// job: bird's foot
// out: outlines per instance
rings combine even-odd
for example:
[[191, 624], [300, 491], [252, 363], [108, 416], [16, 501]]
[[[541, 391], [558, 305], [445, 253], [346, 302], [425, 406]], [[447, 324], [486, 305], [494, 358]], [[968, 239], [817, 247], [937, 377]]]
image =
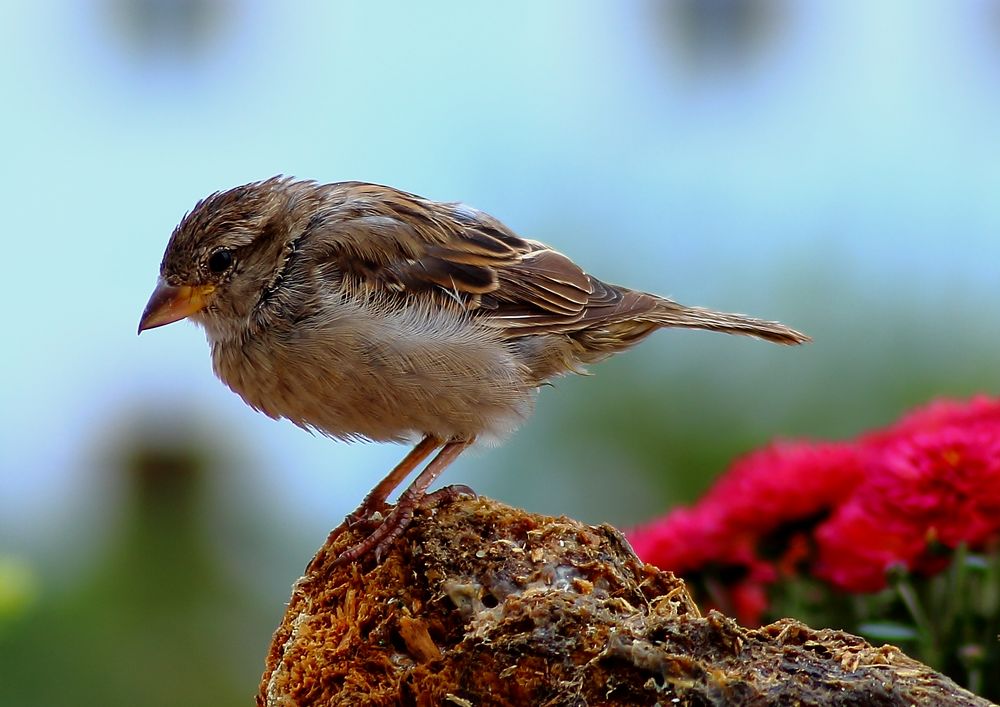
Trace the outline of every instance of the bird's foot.
[[[349, 530], [370, 530], [374, 532], [383, 524], [386, 519], [381, 510], [373, 509], [367, 501], [347, 515], [342, 522], [329, 533], [323, 552], [317, 554], [306, 568], [306, 575], [311, 574], [327, 563], [327, 548], [331, 547], [336, 539]], [[340, 565], [340, 555], [334, 561], [332, 566]], [[350, 551], [365, 541], [349, 548]]]
[[352, 530], [362, 528], [369, 528], [374, 529], [386, 518], [381, 510], [362, 507], [346, 516], [341, 526], [342, 528]]
[[[447, 486], [431, 493], [425, 493], [417, 497], [404, 495], [399, 502], [366, 538], [341, 552], [330, 566], [337, 567], [359, 559], [374, 551], [376, 562], [380, 562], [383, 553], [403, 534], [412, 521], [415, 512], [418, 508], [432, 509], [463, 496], [479, 497], [468, 485], [457, 484]], [[358, 519], [356, 525], [377, 522], [374, 517]], [[345, 522], [345, 526], [349, 523], [351, 516]]]
[[[446, 487], [428, 496], [427, 489], [443, 471], [474, 440], [470, 439], [448, 442], [401, 495], [395, 506], [365, 539], [341, 552], [332, 562], [331, 567], [341, 566], [359, 559], [374, 550], [377, 563], [383, 552], [397, 539], [401, 536], [412, 520], [415, 510], [428, 500], [435, 505], [464, 493], [473, 493], [467, 486]], [[428, 436], [369, 494], [358, 509], [329, 535], [327, 546], [346, 530], [371, 521], [368, 514], [374, 507], [381, 507], [388, 495], [398, 483], [400, 474], [424, 458], [439, 443], [435, 437]], [[318, 555], [306, 570], [314, 570], [320, 561]]]
[[337, 567], [358, 560], [374, 550], [376, 563], [380, 562], [382, 553], [397, 539], [401, 536], [411, 522], [417, 503], [406, 505], [400, 503], [385, 517], [369, 535], [359, 542], [342, 551], [332, 563], [330, 567]]
[[468, 496], [474, 499], [478, 499], [478, 495], [470, 486], [463, 484], [453, 484], [441, 488], [424, 496], [420, 503], [420, 507], [433, 509], [440, 505], [451, 502], [461, 496]]

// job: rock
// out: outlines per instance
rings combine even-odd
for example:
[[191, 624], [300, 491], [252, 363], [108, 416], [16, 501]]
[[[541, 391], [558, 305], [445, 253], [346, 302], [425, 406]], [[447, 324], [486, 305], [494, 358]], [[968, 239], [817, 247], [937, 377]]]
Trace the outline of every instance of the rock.
[[990, 705], [891, 646], [873, 647], [862, 639], [836, 630], [814, 630], [789, 618], [759, 629], [747, 629], [715, 611], [703, 617], [679, 578], [641, 562], [617, 529], [531, 514], [484, 498], [461, 497], [417, 512], [412, 524], [379, 563], [367, 556], [360, 563], [331, 568], [331, 559], [362, 536], [342, 527], [334, 531], [296, 584], [282, 623], [274, 635], [257, 699], [258, 705], [577, 705]]

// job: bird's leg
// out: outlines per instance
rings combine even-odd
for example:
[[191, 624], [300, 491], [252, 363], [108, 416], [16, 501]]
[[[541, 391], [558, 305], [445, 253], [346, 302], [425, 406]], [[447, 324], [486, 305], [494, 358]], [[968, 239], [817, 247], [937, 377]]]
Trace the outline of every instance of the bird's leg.
[[466, 448], [472, 444], [471, 440], [448, 442], [402, 494], [394, 508], [371, 535], [355, 545], [342, 551], [333, 563], [333, 567], [357, 560], [373, 550], [376, 554], [376, 559], [402, 534], [411, 522], [415, 510], [426, 494], [426, 490], [433, 482]]
[[353, 526], [367, 520], [372, 511], [381, 506], [386, 501], [388, 497], [411, 472], [438, 447], [444, 444], [442, 440], [432, 435], [427, 435], [391, 470], [389, 474], [378, 483], [366, 496], [360, 506], [346, 517], [345, 522], [346, 526]]
[[[338, 537], [349, 528], [356, 526], [366, 521], [373, 510], [382, 505], [395, 488], [425, 459], [439, 446], [443, 445], [443, 440], [428, 434], [391, 470], [389, 474], [376, 485], [367, 495], [359, 507], [345, 518], [344, 522], [331, 531], [324, 547], [328, 547]], [[325, 561], [326, 555], [325, 551], [316, 555], [307, 568], [306, 573], [310, 573]]]

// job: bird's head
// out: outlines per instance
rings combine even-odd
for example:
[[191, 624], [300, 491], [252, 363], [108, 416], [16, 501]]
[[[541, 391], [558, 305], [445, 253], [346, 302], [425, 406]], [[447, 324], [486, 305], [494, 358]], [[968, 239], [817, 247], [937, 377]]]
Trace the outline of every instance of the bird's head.
[[298, 218], [300, 202], [308, 196], [312, 183], [276, 177], [214, 194], [199, 202], [174, 230], [161, 261], [159, 279], [140, 320], [139, 332], [189, 318], [206, 327], [210, 335], [222, 336], [226, 332], [245, 330], [256, 308], [276, 284], [296, 236], [304, 227]]

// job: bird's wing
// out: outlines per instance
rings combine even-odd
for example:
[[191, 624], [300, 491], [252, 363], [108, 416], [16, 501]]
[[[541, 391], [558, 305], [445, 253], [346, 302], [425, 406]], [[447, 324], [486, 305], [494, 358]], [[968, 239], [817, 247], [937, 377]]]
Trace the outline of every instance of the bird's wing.
[[581, 329], [631, 309], [640, 302], [632, 300], [642, 295], [606, 284], [590, 276], [567, 257], [541, 243], [520, 238], [494, 217], [462, 204], [434, 202], [384, 186], [356, 182], [337, 185], [342, 195], [329, 208], [320, 210], [310, 227], [324, 230], [328, 258], [350, 283], [370, 291], [415, 298], [430, 297], [456, 302], [486, 324], [510, 336]]

